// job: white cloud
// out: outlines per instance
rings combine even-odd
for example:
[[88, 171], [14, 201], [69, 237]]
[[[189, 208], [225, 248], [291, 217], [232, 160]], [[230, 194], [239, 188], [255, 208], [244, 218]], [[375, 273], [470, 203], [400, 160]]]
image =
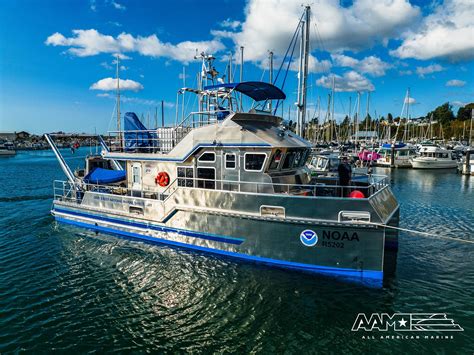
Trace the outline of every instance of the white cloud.
[[97, 12], [96, 1], [97, 0], [91, 0], [89, 1], [90, 9], [95, 12], [96, 10]]
[[416, 68], [416, 72], [420, 77], [424, 77], [427, 74], [431, 74], [437, 72], [439, 72], [445, 70], [445, 68], [438, 64], [433, 64], [425, 67], [418, 67]]
[[120, 4], [115, 1], [111, 1], [111, 3], [115, 9], [122, 10], [122, 11], [127, 9], [126, 8], [124, 5]]
[[461, 87], [465, 86], [466, 82], [461, 80], [453, 79], [446, 82], [446, 86], [451, 87]]
[[109, 70], [110, 70], [114, 68], [109, 64], [106, 62], [101, 62], [100, 65], [106, 69]]
[[[311, 48], [318, 49], [321, 38], [325, 50], [357, 50], [369, 47], [376, 43], [399, 34], [400, 29], [412, 24], [420, 14], [419, 8], [410, 4], [408, 0], [386, 0], [374, 2], [373, 0], [354, 0], [352, 5], [347, 7], [341, 7], [337, 0], [320, 0], [312, 5], [311, 34]], [[225, 33], [234, 40], [236, 48], [242, 45], [245, 47], [245, 59], [249, 61], [260, 61], [265, 59], [268, 49], [272, 49], [277, 57], [285, 53], [303, 10], [301, 6], [301, 0], [250, 0], [246, 7], [246, 18], [241, 27], [240, 31], [232, 33]], [[315, 26], [317, 26], [319, 36], [316, 35]]]
[[232, 20], [229, 18], [225, 19], [227, 20], [222, 21], [219, 25], [224, 28], [229, 28], [233, 30], [237, 29], [240, 25], [241, 27], [241, 22], [236, 20]]
[[452, 61], [470, 60], [474, 59], [474, 1], [470, 0], [444, 0], [443, 4], [438, 4], [433, 13], [424, 18], [418, 29], [405, 34], [403, 43], [396, 49], [389, 53], [400, 58], [413, 58], [421, 60], [425, 60], [435, 58], [440, 58]]
[[69, 47], [68, 53], [81, 57], [91, 56], [103, 53], [124, 53], [137, 52], [142, 55], [156, 58], [161, 57], [172, 59], [186, 63], [192, 60], [197, 50], [210, 53], [214, 53], [224, 49], [224, 46], [219, 40], [201, 41], [194, 42], [190, 41], [186, 41], [175, 44], [161, 42], [155, 34], [145, 37], [139, 36], [135, 37], [130, 34], [122, 33], [116, 37], [102, 34], [93, 28], [88, 30], [73, 30], [73, 36], [68, 38], [57, 32], [47, 38], [45, 42], [48, 45]]
[[401, 76], [408, 75], [412, 75], [413, 73], [413, 71], [411, 70], [400, 70], [399, 73]]
[[[110, 78], [105, 78], [98, 81], [90, 86], [90, 90], [112, 91], [117, 89], [117, 79], [112, 78], [108, 77]], [[119, 85], [121, 90], [139, 91], [143, 89], [143, 85], [138, 82], [128, 79], [120, 79]]]
[[354, 71], [350, 71], [345, 73], [341, 76], [333, 74], [331, 75], [323, 76], [316, 81], [317, 85], [330, 89], [333, 85], [333, 78], [334, 76], [335, 91], [342, 92], [372, 91], [376, 90], [371, 81], [362, 75]]
[[373, 76], [381, 76], [385, 75], [385, 71], [392, 67], [390, 64], [383, 61], [379, 58], [375, 56], [369, 56], [360, 60], [346, 55], [340, 54], [331, 55], [333, 61], [336, 66], [349, 67], [359, 72], [369, 74]]
[[418, 103], [416, 99], [412, 97], [405, 97], [404, 102], [406, 104], [410, 103], [409, 104], [411, 105], [416, 104]]
[[[332, 66], [331, 62], [328, 60], [324, 60], [320, 61], [315, 57], [313, 55], [309, 55], [308, 58], [308, 72], [311, 73], [322, 73], [329, 72]], [[295, 60], [291, 63], [290, 68], [290, 70], [298, 71], [299, 61], [300, 60]]]

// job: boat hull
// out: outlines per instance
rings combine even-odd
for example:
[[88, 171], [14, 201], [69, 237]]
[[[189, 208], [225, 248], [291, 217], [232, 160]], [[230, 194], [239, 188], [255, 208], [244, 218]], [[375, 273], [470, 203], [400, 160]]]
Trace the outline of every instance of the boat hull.
[[[382, 228], [367, 225], [340, 223], [313, 224], [252, 218], [212, 213], [197, 213], [189, 211], [178, 211], [165, 223], [160, 223], [87, 208], [83, 209], [55, 202], [52, 213], [57, 221], [104, 233], [108, 233], [128, 238], [136, 239], [225, 256], [248, 261], [262, 263], [274, 266], [323, 274], [344, 276], [364, 282], [374, 282], [380, 287], [384, 271], [384, 251], [386, 246], [393, 246], [396, 238], [386, 236], [386, 231]], [[310, 230], [316, 237], [316, 242], [303, 238], [301, 233]], [[392, 219], [393, 224], [398, 225], [398, 208]]]
[[417, 158], [412, 160], [412, 167], [415, 169], [452, 169], [457, 168], [457, 162], [454, 160], [449, 160], [429, 159]]

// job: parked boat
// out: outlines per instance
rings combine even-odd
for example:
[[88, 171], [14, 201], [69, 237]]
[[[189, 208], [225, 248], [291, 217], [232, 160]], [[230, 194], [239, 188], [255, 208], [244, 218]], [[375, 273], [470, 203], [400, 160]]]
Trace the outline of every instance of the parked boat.
[[442, 169], [457, 168], [458, 162], [452, 157], [452, 152], [446, 149], [434, 144], [427, 145], [422, 145], [419, 151], [419, 155], [411, 159], [412, 167], [416, 169]]
[[[378, 151], [379, 157], [376, 161], [377, 166], [387, 167], [408, 168], [412, 166], [411, 162], [411, 158], [415, 156], [415, 148], [409, 145], [402, 143], [393, 144], [387, 143], [381, 146]], [[393, 160], [392, 157], [392, 147], [393, 149]]]
[[[374, 176], [354, 186], [340, 187], [335, 179], [331, 184], [311, 177], [305, 163], [311, 151], [311, 144], [294, 133], [282, 128], [280, 118], [262, 110], [235, 111], [228, 105], [225, 110], [201, 112], [191, 115], [178, 126], [170, 128], [166, 136], [157, 134], [157, 130], [133, 130], [127, 123], [124, 131], [114, 133], [112, 138], [119, 145], [103, 148], [102, 158], [112, 162], [108, 169], [101, 167], [75, 176], [65, 163], [51, 138], [47, 137], [69, 181], [56, 181], [52, 213], [57, 221], [103, 232], [279, 266], [313, 272], [381, 280], [384, 272], [384, 250], [390, 245], [396, 248], [396, 236], [383, 226], [398, 226], [399, 206], [384, 176]], [[284, 93], [273, 85], [258, 82], [205, 87], [199, 94], [211, 100], [215, 98], [223, 108], [222, 101], [234, 102], [241, 93], [258, 102], [285, 98]], [[345, 191], [357, 189], [363, 198], [352, 198], [342, 195]], [[128, 112], [124, 123], [139, 121], [134, 114]], [[121, 168], [115, 165], [117, 161], [123, 162], [124, 172], [116, 173]], [[123, 184], [117, 175], [126, 176]], [[92, 179], [90, 175], [98, 171]]]
[[9, 157], [14, 156], [16, 155], [16, 151], [14, 148], [14, 147], [13, 143], [7, 141], [0, 144], [0, 157]]

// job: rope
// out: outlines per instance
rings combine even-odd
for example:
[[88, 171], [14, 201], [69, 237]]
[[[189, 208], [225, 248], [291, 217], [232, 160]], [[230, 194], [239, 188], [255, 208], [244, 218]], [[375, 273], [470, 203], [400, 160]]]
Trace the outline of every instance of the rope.
[[385, 228], [397, 230], [419, 235], [436, 239], [441, 239], [460, 242], [465, 243], [474, 244], [474, 240], [468, 240], [454, 237], [442, 236], [431, 233], [414, 230], [400, 227], [391, 226], [373, 222], [355, 221], [350, 221], [350, 223], [355, 223], [368, 224]]

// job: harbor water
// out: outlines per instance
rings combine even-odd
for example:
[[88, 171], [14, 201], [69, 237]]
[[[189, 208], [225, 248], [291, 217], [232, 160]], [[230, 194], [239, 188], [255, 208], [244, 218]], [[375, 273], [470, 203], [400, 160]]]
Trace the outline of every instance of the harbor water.
[[[314, 353], [318, 352], [349, 353], [419, 352], [424, 353], [474, 353], [474, 245], [401, 233], [395, 274], [378, 289], [335, 278], [283, 270], [157, 245], [117, 238], [55, 223], [50, 213], [52, 198], [52, 180], [64, 178], [52, 151], [24, 151], [0, 162], [0, 353], [24, 351], [30, 352], [69, 351], [204, 352]], [[454, 169], [442, 171], [414, 170], [387, 170], [378, 168], [377, 172], [389, 174], [393, 190], [401, 205], [400, 226], [444, 236], [474, 240], [474, 177], [457, 175]], [[465, 330], [459, 332], [435, 333], [441, 337], [425, 339], [424, 334], [385, 332], [391, 336], [380, 340], [381, 331], [365, 332], [351, 330], [358, 313], [445, 313]], [[64, 149], [64, 154], [71, 167], [79, 167], [90, 148], [81, 148], [74, 154]]]

